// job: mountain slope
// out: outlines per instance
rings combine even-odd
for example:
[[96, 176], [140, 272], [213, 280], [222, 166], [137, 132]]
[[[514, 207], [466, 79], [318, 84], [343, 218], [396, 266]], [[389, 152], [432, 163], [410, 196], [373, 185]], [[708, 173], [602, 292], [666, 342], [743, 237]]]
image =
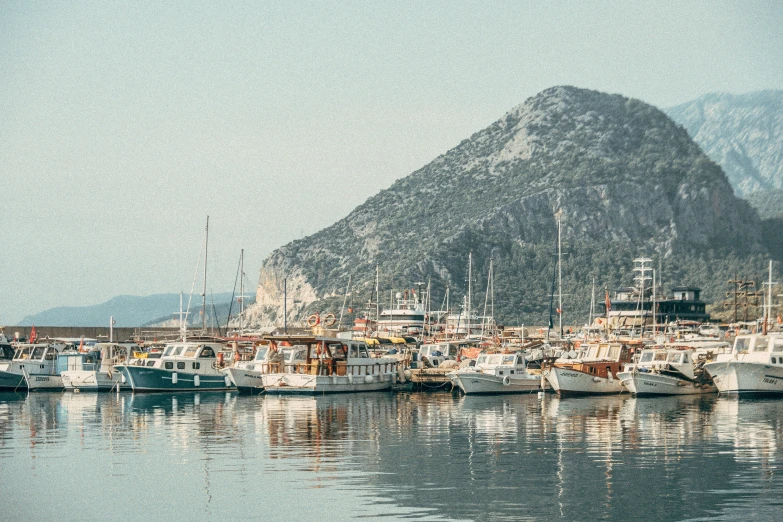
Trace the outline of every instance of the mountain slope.
[[722, 166], [737, 194], [741, 196], [764, 190], [783, 189], [783, 91], [769, 90], [740, 95], [724, 94], [709, 94], [687, 103], [665, 110], [673, 119], [684, 126], [709, 157]]
[[[19, 325], [74, 326], [93, 326], [108, 325], [110, 317], [114, 316], [117, 327], [134, 327], [146, 325], [153, 322], [162, 322], [171, 317], [174, 312], [179, 309], [179, 294], [157, 294], [148, 296], [117, 296], [106, 302], [91, 306], [75, 307], [60, 307], [49, 309], [33, 315], [27, 316], [20, 321]], [[210, 296], [210, 303], [213, 298], [216, 303], [224, 303], [231, 300], [231, 293], [224, 293]], [[197, 296], [198, 303], [192, 304], [191, 309], [200, 308], [201, 302]], [[186, 296], [184, 305], [188, 305]]]
[[357, 305], [370, 297], [375, 264], [380, 264], [384, 289], [409, 287], [414, 281], [432, 280], [435, 307], [449, 285], [452, 297], [466, 291], [468, 251], [475, 253], [474, 284], [485, 271], [491, 255], [496, 264], [496, 310], [502, 321], [541, 322], [548, 312], [557, 213], [561, 213], [567, 256], [564, 266], [564, 293], [569, 293], [567, 314], [572, 318], [587, 316], [589, 284], [594, 276], [599, 287], [631, 283], [631, 258], [641, 254], [652, 256], [664, 270], [664, 281], [705, 285], [708, 296], [722, 293], [714, 281], [738, 267], [762, 263], [748, 256], [761, 255], [758, 215], [743, 201], [736, 198], [721, 168], [706, 157], [685, 131], [659, 110], [640, 101], [573, 87], [555, 87], [536, 95], [434, 161], [366, 201], [344, 219], [313, 235], [274, 251], [261, 267], [256, 305], [249, 310], [250, 319], [259, 324], [280, 323], [283, 278], [288, 278], [290, 320], [314, 311], [338, 310], [350, 275], [354, 283], [351, 297]]

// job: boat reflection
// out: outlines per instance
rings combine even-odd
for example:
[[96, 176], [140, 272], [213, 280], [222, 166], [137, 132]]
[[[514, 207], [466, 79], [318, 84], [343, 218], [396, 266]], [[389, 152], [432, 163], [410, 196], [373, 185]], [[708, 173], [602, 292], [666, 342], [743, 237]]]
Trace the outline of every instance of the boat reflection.
[[783, 402], [772, 400], [742, 400], [706, 395], [635, 398], [626, 395], [568, 399], [527, 395], [499, 397], [380, 393], [310, 397], [188, 393], [136, 395], [126, 394], [0, 394], [0, 460], [20, 458], [40, 459], [62, 446], [90, 447], [116, 457], [152, 452], [173, 467], [197, 462], [202, 485], [194, 502], [209, 512], [215, 491], [231, 482], [232, 499], [251, 494], [259, 477], [293, 476], [310, 488], [348, 488], [361, 498], [368, 515], [379, 516], [390, 512], [458, 519], [506, 518], [521, 519], [665, 518], [672, 519], [738, 515], [740, 507], [765, 515], [783, 494], [783, 483], [776, 472], [783, 455]]

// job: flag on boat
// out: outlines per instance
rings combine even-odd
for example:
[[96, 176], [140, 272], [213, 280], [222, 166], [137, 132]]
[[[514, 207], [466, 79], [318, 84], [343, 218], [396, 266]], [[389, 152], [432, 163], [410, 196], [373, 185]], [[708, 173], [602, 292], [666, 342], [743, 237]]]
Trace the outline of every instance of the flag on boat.
[[34, 325], [32, 325], [32, 326], [29, 338], [29, 342], [32, 344], [36, 343], [37, 338], [37, 334], [36, 329]]
[[609, 293], [607, 288], [605, 291], [605, 300], [606, 312], [608, 313], [611, 309], [611, 303]]
[[562, 315], [562, 310], [558, 308], [556, 308], [556, 313], [560, 315], [561, 313]]

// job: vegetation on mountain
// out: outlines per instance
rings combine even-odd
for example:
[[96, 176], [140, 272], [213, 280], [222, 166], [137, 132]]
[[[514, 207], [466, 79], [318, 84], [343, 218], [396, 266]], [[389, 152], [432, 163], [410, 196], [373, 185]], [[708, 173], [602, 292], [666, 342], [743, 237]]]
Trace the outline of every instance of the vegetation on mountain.
[[761, 241], [762, 224], [747, 202], [736, 198], [722, 169], [703, 153], [684, 128], [654, 107], [637, 100], [573, 87], [554, 87], [532, 97], [487, 128], [365, 202], [344, 219], [311, 236], [290, 243], [272, 253], [262, 266], [256, 304], [247, 314], [257, 324], [281, 323], [283, 279], [287, 279], [289, 321], [300, 320], [315, 311], [339, 313], [350, 276], [353, 283], [349, 300], [355, 312], [372, 297], [376, 263], [381, 269], [381, 303], [388, 304], [390, 289], [411, 288], [414, 282], [432, 282], [433, 308], [438, 308], [448, 286], [453, 306], [467, 290], [468, 252], [474, 252], [474, 302], [481, 312], [489, 258], [495, 260], [495, 312], [501, 323], [545, 324], [548, 317], [558, 215], [562, 219], [565, 322], [574, 323], [587, 319], [591, 284], [595, 280], [599, 300], [604, 289], [632, 285], [633, 257], [645, 255], [662, 269], [665, 287], [682, 284], [701, 286], [707, 300], [720, 300], [735, 271], [750, 277], [763, 273], [767, 251]]

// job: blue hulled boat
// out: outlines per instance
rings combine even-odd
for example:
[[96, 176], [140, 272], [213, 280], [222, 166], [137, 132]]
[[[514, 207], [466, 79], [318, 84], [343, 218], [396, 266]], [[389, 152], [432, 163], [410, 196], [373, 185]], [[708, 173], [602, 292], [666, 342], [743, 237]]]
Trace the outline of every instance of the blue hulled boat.
[[125, 383], [130, 385], [134, 392], [195, 391], [222, 391], [235, 389], [229, 377], [221, 373], [224, 344], [212, 338], [192, 338], [185, 341], [178, 341], [167, 344], [161, 357], [157, 359], [140, 358], [123, 365], [116, 365], [114, 368], [122, 372]]

